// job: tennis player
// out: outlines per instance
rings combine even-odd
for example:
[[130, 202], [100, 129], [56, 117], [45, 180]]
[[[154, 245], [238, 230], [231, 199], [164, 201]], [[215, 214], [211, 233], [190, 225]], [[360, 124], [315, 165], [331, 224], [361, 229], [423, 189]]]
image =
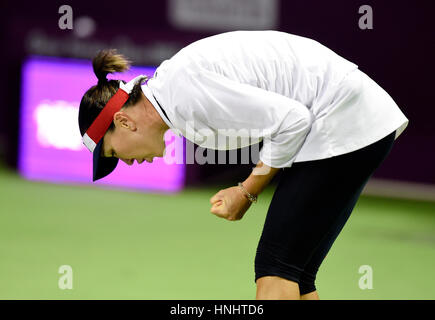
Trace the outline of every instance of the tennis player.
[[[319, 267], [350, 215], [367, 181], [388, 155], [395, 141], [408, 125], [408, 120], [387, 92], [354, 64], [312, 39], [277, 31], [233, 31], [205, 38], [188, 45], [169, 59], [162, 62], [151, 79], [140, 76], [128, 82], [105, 79], [108, 73], [126, 71], [130, 62], [113, 50], [102, 51], [93, 59], [93, 67], [99, 82], [85, 93], [80, 103], [79, 124], [83, 142], [93, 154], [93, 181], [100, 179], [114, 171], [119, 159], [130, 165], [134, 162], [152, 162], [154, 157], [162, 157], [165, 153], [164, 134], [168, 129], [202, 147], [221, 150], [245, 147], [260, 140], [263, 144], [259, 154], [259, 161], [251, 174], [243, 182], [220, 191], [210, 198], [212, 214], [231, 221], [240, 220], [274, 176], [281, 170], [279, 180], [269, 207], [255, 257], [256, 299], [318, 299], [315, 281]], [[240, 144], [228, 146], [225, 142], [238, 135], [255, 139], [240, 139]]]

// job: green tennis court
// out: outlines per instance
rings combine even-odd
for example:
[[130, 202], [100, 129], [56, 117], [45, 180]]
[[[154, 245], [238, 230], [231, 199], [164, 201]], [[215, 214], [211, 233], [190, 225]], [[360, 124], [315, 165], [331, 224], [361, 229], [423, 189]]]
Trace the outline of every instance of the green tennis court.
[[[261, 194], [258, 203], [252, 206], [241, 221], [230, 222], [210, 214], [209, 198], [223, 186], [186, 189], [175, 196], [81, 186], [57, 185], [26, 181], [13, 172], [2, 169], [0, 173], [0, 299], [255, 299], [254, 260], [256, 247], [273, 190], [271, 186]], [[435, 299], [435, 203], [390, 199], [362, 196], [351, 217], [319, 271], [317, 285], [320, 299]], [[73, 272], [73, 288], [61, 290], [57, 284], [61, 276], [58, 272], [61, 265], [70, 265]], [[361, 265], [369, 265], [373, 271], [373, 288], [361, 290], [358, 281], [363, 275], [358, 272]]]

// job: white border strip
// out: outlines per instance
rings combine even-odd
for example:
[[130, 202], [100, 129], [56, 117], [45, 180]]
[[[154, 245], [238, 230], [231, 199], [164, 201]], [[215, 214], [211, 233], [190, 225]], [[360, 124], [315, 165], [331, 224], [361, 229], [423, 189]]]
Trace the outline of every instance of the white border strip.
[[130, 94], [136, 83], [140, 78], [141, 78], [147, 77], [144, 75], [139, 75], [125, 84], [121, 81], [119, 81], [119, 88], [126, 92], [128, 94]]
[[87, 133], [85, 133], [83, 137], [83, 142], [86, 147], [92, 152], [93, 152], [96, 147], [96, 143], [89, 137]]

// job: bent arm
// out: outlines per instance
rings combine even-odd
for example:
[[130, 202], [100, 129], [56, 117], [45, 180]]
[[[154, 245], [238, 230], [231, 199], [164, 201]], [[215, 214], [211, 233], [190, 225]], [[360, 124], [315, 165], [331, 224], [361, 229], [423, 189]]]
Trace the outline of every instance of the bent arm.
[[253, 171], [246, 180], [242, 182], [245, 189], [250, 193], [254, 195], [259, 195], [269, 183], [281, 168], [276, 168], [270, 167], [265, 164], [260, 160], [257, 164]]
[[[237, 130], [245, 130], [254, 138], [263, 137], [263, 146], [259, 155], [259, 162], [250, 176], [242, 183], [246, 190], [252, 194], [258, 195], [272, 179], [280, 168], [291, 167], [309, 132], [315, 117], [308, 108], [300, 102], [283, 95], [231, 79], [223, 75], [204, 69], [198, 70], [184, 69], [177, 77], [177, 86], [174, 91], [172, 104], [178, 108], [180, 115], [206, 125], [214, 130], [225, 129], [227, 136], [237, 136]], [[227, 131], [236, 129], [234, 134]]]

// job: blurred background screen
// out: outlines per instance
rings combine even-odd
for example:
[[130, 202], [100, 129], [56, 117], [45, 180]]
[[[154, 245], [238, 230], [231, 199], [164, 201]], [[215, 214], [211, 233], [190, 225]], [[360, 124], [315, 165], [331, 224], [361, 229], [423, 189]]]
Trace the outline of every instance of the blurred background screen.
[[[92, 155], [82, 142], [82, 138], [77, 124], [79, 105], [83, 92], [95, 84], [95, 79], [90, 61], [72, 59], [36, 56], [32, 56], [23, 62], [22, 75], [20, 120], [19, 171], [23, 177], [33, 180], [61, 183], [84, 183], [92, 184]], [[183, 161], [183, 138], [177, 136], [168, 130], [165, 136], [167, 151], [172, 150], [171, 154], [167, 153], [165, 158], [156, 158], [153, 162], [141, 167], [136, 163], [129, 167], [124, 161], [119, 161], [117, 168], [112, 174], [96, 182], [96, 184], [108, 185], [145, 190], [178, 191], [184, 186], [185, 168]], [[152, 77], [155, 71], [155, 67], [140, 67], [136, 66], [118, 78], [128, 80], [140, 74]], [[172, 163], [168, 160], [172, 157]]]

